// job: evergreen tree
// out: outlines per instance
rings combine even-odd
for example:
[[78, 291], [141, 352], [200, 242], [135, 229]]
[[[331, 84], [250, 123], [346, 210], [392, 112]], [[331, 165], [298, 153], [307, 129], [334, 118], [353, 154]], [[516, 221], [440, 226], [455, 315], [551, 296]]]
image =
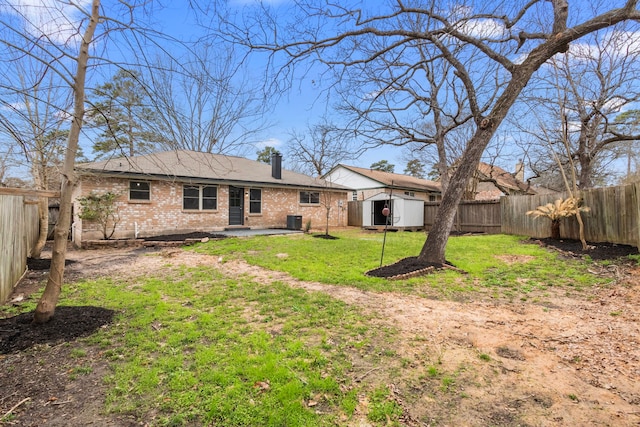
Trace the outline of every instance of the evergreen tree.
[[266, 146], [264, 149], [257, 152], [257, 161], [269, 164], [271, 163], [271, 158], [273, 154], [278, 153], [278, 150], [271, 146]]
[[377, 170], [385, 172], [393, 173], [395, 168], [395, 165], [391, 164], [386, 160], [381, 160], [370, 165], [370, 169], [375, 170]]
[[88, 125], [102, 130], [92, 147], [97, 158], [104, 158], [112, 155], [121, 156], [132, 156], [152, 152], [162, 138], [152, 130], [151, 123], [158, 121], [156, 112], [151, 106], [150, 98], [136, 72], [128, 70], [120, 69], [111, 80], [97, 87], [92, 94], [93, 101], [92, 106], [87, 112]]
[[423, 179], [425, 173], [424, 169], [425, 167], [424, 163], [417, 159], [411, 159], [407, 164], [405, 168], [404, 173], [414, 177]]

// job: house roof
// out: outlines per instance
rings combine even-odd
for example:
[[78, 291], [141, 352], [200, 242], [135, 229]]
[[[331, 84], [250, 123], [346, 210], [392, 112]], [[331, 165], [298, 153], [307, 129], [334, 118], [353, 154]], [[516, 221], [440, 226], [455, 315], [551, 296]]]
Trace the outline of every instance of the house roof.
[[535, 194], [530, 185], [517, 179], [514, 175], [495, 165], [488, 164], [480, 161], [477, 171], [482, 175], [481, 180], [495, 181], [496, 186], [502, 189], [517, 191], [528, 193]]
[[343, 190], [348, 188], [320, 179], [282, 169], [281, 179], [277, 179], [272, 176], [272, 167], [268, 164], [234, 156], [230, 156], [185, 150], [175, 150], [138, 156], [114, 158], [103, 161], [78, 164], [76, 168], [80, 174], [95, 174], [125, 177], [135, 177], [147, 179], [176, 179], [190, 181], [241, 183], [248, 184], [279, 187], [328, 188]]
[[386, 172], [378, 170], [369, 169], [351, 166], [341, 164], [332, 169], [334, 170], [339, 167], [344, 168], [352, 172], [376, 181], [385, 186], [431, 192], [441, 192], [441, 187], [439, 183], [433, 181], [400, 174]]

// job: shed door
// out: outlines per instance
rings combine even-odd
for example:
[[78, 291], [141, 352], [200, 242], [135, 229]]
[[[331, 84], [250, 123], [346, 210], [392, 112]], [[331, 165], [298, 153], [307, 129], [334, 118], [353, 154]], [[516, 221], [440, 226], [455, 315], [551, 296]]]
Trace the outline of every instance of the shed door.
[[[378, 226], [393, 225], [393, 200], [380, 200], [376, 201], [372, 201], [372, 226]], [[386, 217], [381, 213], [385, 206], [389, 207], [390, 213], [388, 217]]]
[[243, 225], [244, 215], [244, 188], [229, 186], [229, 225]]

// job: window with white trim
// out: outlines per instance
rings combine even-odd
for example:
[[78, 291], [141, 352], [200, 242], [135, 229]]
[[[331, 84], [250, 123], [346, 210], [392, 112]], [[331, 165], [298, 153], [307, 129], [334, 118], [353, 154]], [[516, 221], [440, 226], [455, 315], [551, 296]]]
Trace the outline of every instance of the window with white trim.
[[183, 185], [183, 210], [217, 210], [217, 186], [197, 185]]
[[300, 203], [303, 204], [320, 204], [320, 192], [306, 191], [301, 191], [300, 194]]
[[358, 193], [355, 189], [352, 193], [352, 201], [357, 201], [358, 199]]

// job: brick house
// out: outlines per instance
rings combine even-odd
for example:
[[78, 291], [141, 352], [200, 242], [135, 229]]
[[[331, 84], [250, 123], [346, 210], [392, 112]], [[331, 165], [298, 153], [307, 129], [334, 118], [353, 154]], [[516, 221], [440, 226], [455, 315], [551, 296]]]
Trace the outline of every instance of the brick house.
[[347, 222], [347, 200], [349, 189], [320, 179], [281, 169], [281, 155], [273, 155], [271, 165], [238, 157], [179, 150], [125, 158], [116, 158], [103, 161], [77, 165], [78, 184], [74, 191], [74, 215], [72, 237], [75, 245], [81, 245], [83, 240], [102, 239], [98, 224], [78, 218], [80, 205], [77, 199], [92, 194], [115, 193], [119, 195], [116, 204], [119, 218], [113, 238], [129, 238], [200, 231], [213, 232], [236, 227], [253, 228], [287, 228], [292, 218], [304, 225], [310, 220], [313, 228], [322, 228], [326, 223], [327, 211], [326, 206], [330, 206], [329, 223], [330, 227], [345, 226]]

